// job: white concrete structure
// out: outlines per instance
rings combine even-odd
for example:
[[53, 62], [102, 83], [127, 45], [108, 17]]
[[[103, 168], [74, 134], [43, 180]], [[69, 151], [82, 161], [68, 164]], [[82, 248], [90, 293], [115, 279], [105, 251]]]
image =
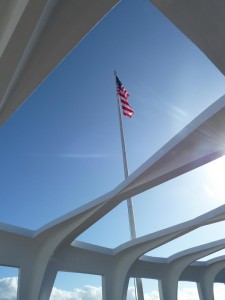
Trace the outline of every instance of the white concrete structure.
[[221, 72], [225, 75], [225, 58], [224, 54], [225, 44], [224, 38], [225, 16], [225, 5], [224, 1], [216, 0], [197, 0], [199, 1], [191, 0], [149, 0], [164, 14], [195, 44], [196, 44]]
[[119, 0], [100, 0], [96, 1], [88, 0], [69, 0], [65, 1], [57, 0], [36, 0], [32, 1], [26, 0], [1, 0], [0, 3], [0, 105], [0, 125], [4, 123], [7, 119], [17, 108], [37, 87], [44, 79], [56, 66], [104, 16]]
[[[103, 275], [103, 300], [122, 300], [126, 296], [128, 281], [131, 276], [158, 279], [160, 284], [161, 300], [176, 300], [178, 280], [186, 280], [197, 282], [201, 300], [213, 300], [213, 282], [224, 282], [221, 272], [225, 267], [224, 257], [208, 262], [194, 262], [199, 258], [224, 248], [224, 240], [215, 242], [186, 250], [167, 259], [142, 256], [147, 252], [202, 226], [225, 220], [225, 205], [194, 219], [126, 243], [114, 249], [108, 249], [74, 241], [78, 236], [102, 217], [127, 198], [136, 195], [207, 163], [225, 154], [224, 134], [225, 130], [225, 95], [195, 119], [124, 181], [112, 191], [93, 201], [50, 223], [36, 231], [32, 231], [0, 223], [0, 265], [19, 267], [18, 300], [48, 300], [58, 271], [80, 272]], [[1, 0], [0, 5], [0, 34], [0, 75], [2, 79], [0, 83], [0, 125], [4, 122], [65, 56], [102, 17], [116, 4], [119, 0], [69, 0], [65, 1], [59, 0]], [[158, 7], [202, 49], [225, 75], [224, 46], [223, 31], [225, 18], [217, 18], [216, 15], [219, 11], [224, 17], [225, 5], [222, 1], [203, 1], [197, 1], [151, 0]], [[197, 28], [195, 22], [199, 21], [199, 10], [201, 10], [201, 26]], [[213, 26], [207, 23], [208, 18], [212, 18]], [[203, 29], [209, 32], [207, 36], [201, 33]], [[76, 17], [82, 14], [82, 18]]]
[[[168, 266], [166, 271], [162, 275], [159, 281], [159, 285], [160, 299], [165, 300], [169, 300], [176, 299], [177, 295], [177, 291], [178, 283], [180, 276], [184, 269], [194, 261], [224, 248], [225, 244], [224, 245], [225, 240], [224, 239], [217, 242], [210, 243], [190, 249], [183, 251], [168, 258]], [[212, 280], [208, 286], [209, 278], [203, 282], [207, 283], [206, 286], [212, 287]], [[201, 287], [200, 292], [203, 291], [205, 292], [205, 289], [202, 284]], [[206, 294], [210, 295], [207, 291]], [[212, 276], [211, 278], [213, 278], [213, 274]], [[208, 274], [208, 272], [205, 273]]]
[[[36, 231], [31, 231], [7, 225], [1, 224], [0, 238], [5, 242], [0, 244], [0, 264], [14, 266], [20, 268], [18, 294], [18, 300], [32, 299], [37, 300], [45, 300], [49, 298], [58, 269], [68, 271], [67, 266], [74, 271], [102, 274], [103, 278], [103, 298], [109, 300], [125, 299], [130, 270], [137, 259], [150, 250], [179, 237], [199, 227], [225, 220], [225, 207], [222, 206], [208, 213], [194, 219], [126, 243], [113, 250], [104, 252], [98, 251], [94, 247], [77, 248], [76, 244], [70, 245], [78, 236], [99, 219], [128, 197], [135, 195], [184, 173], [192, 169], [221, 156], [225, 153], [223, 134], [225, 126], [225, 95], [203, 112], [137, 170], [112, 191], [101, 197], [50, 223]], [[173, 299], [176, 295], [177, 284], [182, 271], [195, 260], [210, 253], [220, 250], [224, 247], [224, 240], [190, 250], [169, 259], [167, 265], [169, 269], [158, 278], [162, 284], [162, 299]], [[153, 269], [158, 272], [157, 263]], [[169, 283], [171, 294], [167, 293]], [[87, 252], [90, 260], [87, 264]], [[200, 289], [204, 290], [203, 282]], [[75, 259], [79, 254], [79, 260]]]
[[208, 261], [206, 269], [199, 277], [198, 284], [197, 282], [200, 300], [210, 300], [214, 299], [213, 292], [213, 284], [215, 281], [216, 276], [219, 272], [225, 268], [225, 258], [223, 255], [222, 257], [218, 257], [214, 259]]

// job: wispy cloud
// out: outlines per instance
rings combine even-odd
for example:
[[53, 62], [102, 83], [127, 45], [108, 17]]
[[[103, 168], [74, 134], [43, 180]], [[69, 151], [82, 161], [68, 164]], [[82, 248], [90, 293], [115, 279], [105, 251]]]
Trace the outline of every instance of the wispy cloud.
[[174, 105], [169, 104], [170, 108], [171, 108], [169, 112], [170, 115], [174, 118], [180, 120], [184, 120], [182, 119], [188, 118], [188, 114], [185, 111], [178, 107]]
[[91, 159], [95, 158], [99, 159], [103, 158], [108, 157], [108, 155], [99, 153], [95, 154], [97, 153], [93, 153], [81, 154], [74, 153], [68, 154], [70, 153], [66, 153], [57, 155], [59, 157], [64, 158], [81, 159]]
[[109, 156], [109, 154], [99, 153], [58, 153], [60, 154], [52, 153], [30, 153], [29, 155], [30, 157], [45, 158], [58, 158], [75, 159], [100, 159], [105, 158]]

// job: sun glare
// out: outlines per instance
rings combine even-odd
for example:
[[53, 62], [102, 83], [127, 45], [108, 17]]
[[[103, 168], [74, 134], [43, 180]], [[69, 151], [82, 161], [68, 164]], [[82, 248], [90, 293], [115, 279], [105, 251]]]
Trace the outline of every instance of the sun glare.
[[225, 199], [225, 156], [222, 156], [222, 157], [206, 165], [206, 174], [205, 172], [206, 178], [206, 184], [205, 182], [204, 188], [209, 197], [217, 198], [219, 200]]

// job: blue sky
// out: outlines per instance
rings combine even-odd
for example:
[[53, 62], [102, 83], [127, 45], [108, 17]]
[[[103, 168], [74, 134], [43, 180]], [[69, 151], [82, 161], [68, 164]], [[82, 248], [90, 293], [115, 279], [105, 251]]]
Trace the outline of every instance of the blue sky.
[[[223, 76], [195, 45], [194, 45], [147, 0], [123, 0], [87, 35], [4, 125], [0, 129], [1, 145], [0, 149], [1, 165], [0, 173], [1, 187], [1, 200], [0, 221], [31, 229], [35, 229], [109, 191], [124, 179], [115, 91], [114, 68], [130, 94], [130, 103], [136, 112], [132, 119], [123, 118], [129, 170], [131, 173], [203, 110], [225, 93], [225, 81]], [[218, 194], [218, 177], [219, 167], [223, 164], [222, 159], [219, 164], [210, 164], [173, 180], [135, 197], [133, 201], [135, 212], [137, 235], [140, 236], [192, 218], [224, 203], [224, 195], [222, 190]], [[79, 237], [80, 240], [114, 248], [129, 239], [129, 234], [126, 203], [123, 203]], [[167, 256], [188, 247], [224, 237], [219, 224], [206, 229], [201, 229], [152, 252], [152, 255]]]

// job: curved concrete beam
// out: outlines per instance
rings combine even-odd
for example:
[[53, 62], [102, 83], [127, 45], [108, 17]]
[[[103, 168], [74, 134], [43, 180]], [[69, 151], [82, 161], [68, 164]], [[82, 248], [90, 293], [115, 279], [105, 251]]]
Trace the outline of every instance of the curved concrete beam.
[[110, 192], [95, 200], [73, 211], [68, 214], [57, 219], [36, 231], [35, 236], [39, 235], [45, 232], [53, 230], [54, 227], [65, 226], [79, 215], [89, 210], [95, 210], [95, 218], [89, 219], [90, 224], [88, 224], [73, 236], [75, 237], [85, 230], [97, 220], [108, 212], [121, 202], [126, 199], [182, 174], [217, 158], [221, 156], [225, 153], [224, 131], [225, 129], [225, 96], [223, 96], [191, 122], [172, 139], [116, 188]]
[[221, 283], [225, 284], [225, 269], [224, 269], [218, 273], [215, 278], [215, 282]]
[[[57, 235], [57, 229], [60, 239], [62, 234], [57, 226], [55, 233], [53, 230], [49, 234], [32, 237], [30, 231], [21, 230], [23, 234], [14, 233], [10, 232], [10, 228], [6, 231], [2, 229], [0, 238], [4, 239], [4, 243], [0, 243], [1, 264], [13, 266], [13, 258], [18, 257], [14, 265], [20, 268], [20, 277], [18, 289], [18, 299], [37, 299], [46, 289], [46, 282], [48, 282], [48, 292], [52, 283], [53, 284], [57, 268], [57, 264], [53, 264], [58, 261], [57, 257], [58, 253], [64, 254], [63, 245], [57, 249], [57, 239], [51, 238]], [[129, 269], [135, 260], [145, 252], [199, 227], [216, 222], [221, 221], [225, 219], [225, 205], [194, 219], [169, 228], [126, 243], [113, 251], [113, 258], [111, 270], [115, 273], [119, 272], [115, 268], [115, 264], [120, 264], [120, 269], [123, 265], [123, 270], [120, 275], [122, 292], [124, 292], [124, 287]], [[46, 276], [53, 279], [49, 281], [44, 280]], [[83, 218], [91, 215], [82, 215]], [[12, 231], [17, 231], [12, 226]], [[106, 273], [106, 279], [110, 275]], [[111, 285], [118, 285], [116, 282]], [[44, 297], [39, 299], [49, 299]], [[113, 294], [109, 297], [114, 297]], [[77, 222], [82, 221], [78, 219]]]
[[[224, 148], [222, 135], [225, 124], [224, 112], [225, 114], [225, 97], [222, 97], [201, 114], [187, 126], [173, 139], [167, 144], [134, 173], [127, 178], [124, 182], [111, 192], [88, 204], [53, 222], [36, 232], [36, 237], [42, 240], [44, 235], [50, 245], [49, 235], [51, 238], [53, 247], [47, 247], [50, 248], [49, 255], [54, 251], [62, 244], [69, 243], [80, 234], [119, 203], [125, 199], [148, 188], [177, 176], [182, 172], [186, 172], [198, 164], [204, 164], [205, 162], [223, 154]], [[191, 145], [190, 149], [187, 145]], [[58, 234], [59, 230], [62, 234]]]
[[211, 260], [207, 261], [207, 267], [205, 271], [202, 274], [197, 283], [198, 291], [200, 300], [214, 300], [214, 296], [213, 285], [214, 284], [216, 275], [225, 268], [225, 256], [221, 256]]
[[[208, 108], [188, 125], [182, 131], [163, 147], [135, 172], [116, 188], [109, 193], [85, 205], [33, 232], [34, 239], [30, 248], [31, 251], [27, 257], [26, 261], [21, 267], [21, 278], [19, 286], [19, 291], [20, 299], [37, 299], [47, 266], [53, 253], [59, 248], [68, 244], [99, 219], [121, 202], [126, 199], [156, 185], [173, 178], [222, 155], [225, 149], [223, 136], [225, 125], [225, 95]], [[26, 280], [22, 278], [29, 278], [30, 282], [28, 287]], [[142, 248], [138, 244], [140, 254]], [[133, 255], [137, 258], [140, 255]], [[148, 241], [144, 241], [144, 244], [148, 243]], [[131, 247], [135, 248], [134, 243]], [[144, 249], [148, 248], [143, 245]], [[217, 222], [219, 220], [217, 215]]]
[[[100, 254], [96, 254], [96, 248], [90, 248], [85, 249], [84, 259], [81, 254], [76, 248], [76, 252], [71, 246], [69, 252], [67, 247], [60, 247], [50, 259], [58, 263], [58, 270], [75, 270], [78, 272], [102, 274], [104, 278], [103, 287], [103, 294], [107, 300], [112, 299], [122, 299], [121, 297], [126, 294], [126, 285], [128, 281], [128, 277], [129, 271], [136, 259], [146, 252], [164, 244], [199, 227], [225, 219], [225, 205], [215, 210], [189, 221], [177, 225], [128, 242], [114, 249], [113, 252], [104, 253], [104, 255]], [[48, 276], [47, 276], [42, 285], [41, 300], [49, 299], [57, 272], [57, 268], [52, 269], [52, 266], [48, 266], [47, 271]], [[212, 252], [217, 251], [224, 247], [225, 240], [223, 240], [215, 243], [192, 249], [191, 252], [199, 250], [197, 254], [199, 257], [200, 250], [202, 256], [207, 255]], [[185, 261], [183, 257], [183, 269], [185, 262], [187, 265], [187, 256]], [[173, 257], [174, 261], [178, 259], [178, 255]], [[52, 279], [50, 285], [47, 277]], [[186, 252], [182, 252], [179, 256], [186, 254]], [[191, 258], [193, 260], [193, 252]], [[88, 252], [90, 257], [88, 258]], [[99, 247], [97, 249], [99, 252]], [[191, 250], [189, 250], [189, 255]]]
[[37, 87], [45, 78], [80, 41], [120, 0], [69, 0], [65, 1], [57, 0], [43, 0], [39, 1], [27, 0], [8, 1], [8, 5], [5, 0], [1, 6], [2, 10], [0, 15], [4, 15], [5, 22], [2, 21], [4, 27], [0, 29], [0, 56], [0, 75], [1, 79], [0, 86], [0, 125], [4, 123], [8, 118], [18, 107]]
[[223, 239], [218, 241], [210, 243], [189, 249], [176, 254], [168, 258], [168, 268], [159, 281], [159, 291], [161, 300], [172, 300], [177, 299], [177, 294], [178, 282], [181, 274], [187, 266], [191, 264], [192, 262], [222, 249], [225, 247], [225, 239]]
[[[112, 263], [113, 265], [114, 250], [108, 248], [87, 243], [78, 241], [74, 241], [71, 246], [64, 247], [63, 251], [57, 251], [51, 259], [52, 259], [57, 267], [57, 271], [96, 274], [104, 275], [109, 268], [110, 270]], [[129, 272], [129, 277], [136, 277], [160, 280], [168, 268], [168, 259], [160, 257], [153, 257], [146, 255], [144, 255], [133, 264]], [[201, 261], [197, 261], [187, 266], [180, 276], [179, 281], [187, 281], [198, 282], [207, 269], [209, 262]], [[217, 275], [214, 282], [223, 283], [225, 279]], [[212, 259], [212, 263], [218, 260], [223, 261], [221, 256], [216, 259]]]
[[[146, 252], [159, 246], [186, 233], [199, 227], [219, 221], [224, 220], [225, 216], [225, 206], [224, 206], [205, 214], [190, 221], [186, 222], [180, 224], [167, 229], [156, 232], [135, 240], [130, 241], [114, 249], [114, 256], [113, 261], [110, 268], [108, 264], [104, 274], [105, 279], [104, 284], [104, 296], [105, 294], [107, 299], [120, 299], [121, 295], [125, 292], [126, 288], [125, 286], [127, 278], [128, 273], [130, 268], [137, 258]], [[65, 249], [61, 248], [55, 252], [57, 262], [59, 260], [59, 256], [64, 257], [63, 253]], [[59, 254], [61, 251], [61, 255]], [[76, 263], [80, 263], [76, 261]]]
[[[215, 219], [210, 211], [210, 215], [206, 214], [187, 222], [182, 223], [178, 225], [145, 236], [128, 242], [120, 246], [115, 249], [115, 255], [114, 262], [111, 269], [109, 271], [105, 276], [103, 290], [107, 300], [112, 300], [121, 299], [125, 297], [127, 290], [128, 278], [128, 274], [130, 269], [132, 265], [141, 255], [162, 245], [195, 229], [215, 221]], [[209, 253], [217, 251], [224, 247], [225, 240], [214, 243], [217, 245], [211, 250], [207, 250]]]
[[79, 226], [84, 226], [86, 220], [91, 219], [93, 213], [99, 208], [98, 206], [76, 215], [75, 217], [55, 226], [34, 236], [32, 240], [32, 244], [30, 246], [26, 251], [26, 258], [23, 262], [20, 267], [20, 278], [18, 286], [18, 300], [22, 300], [29, 299], [38, 300], [41, 289], [42, 283], [48, 271], [47, 267], [48, 265], [52, 266], [51, 262], [51, 258], [53, 254], [61, 244], [62, 245], [66, 238], [67, 241], [72, 241], [74, 237], [74, 231], [79, 230]]
[[171, 179], [203, 165], [225, 154], [224, 130], [225, 126], [225, 107], [225, 95], [215, 102], [199, 115], [175, 136], [130, 176], [126, 182], [126, 186], [121, 193], [126, 193], [130, 197]]

